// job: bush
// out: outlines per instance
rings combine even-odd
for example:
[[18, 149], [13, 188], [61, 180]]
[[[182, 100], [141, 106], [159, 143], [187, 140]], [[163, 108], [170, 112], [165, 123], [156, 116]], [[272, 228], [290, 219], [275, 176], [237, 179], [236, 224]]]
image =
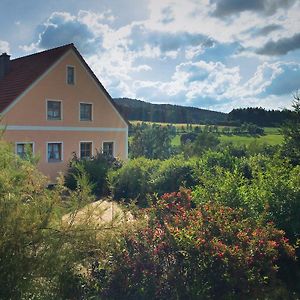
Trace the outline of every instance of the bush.
[[283, 229], [291, 240], [294, 242], [300, 237], [300, 223], [299, 219], [300, 209], [300, 171], [299, 166], [293, 167], [285, 161], [275, 157], [271, 158], [263, 155], [258, 155], [247, 158], [242, 158], [237, 160], [232, 164], [228, 163], [222, 159], [213, 161], [209, 155], [207, 160], [204, 156], [196, 171], [198, 175], [200, 183], [194, 190], [193, 195], [203, 203], [213, 200], [221, 204], [234, 208], [238, 207], [246, 209], [249, 215], [256, 218], [264, 217], [266, 220], [274, 222], [277, 228]]
[[0, 299], [67, 299], [66, 295], [67, 289], [79, 292], [70, 298], [79, 300], [81, 287], [80, 282], [70, 279], [78, 276], [78, 265], [87, 266], [86, 261], [92, 250], [98, 248], [95, 238], [95, 232], [91, 230], [89, 223], [84, 220], [79, 224], [62, 222], [63, 203], [67, 202], [74, 207], [73, 213], [76, 214], [77, 208], [93, 200], [90, 194], [90, 190], [85, 177], [78, 177], [80, 188], [74, 191], [67, 191], [60, 183], [52, 190], [46, 189], [47, 179], [28, 161], [23, 160], [16, 156], [7, 144], [0, 142], [0, 271]]
[[150, 160], [142, 157], [128, 161], [123, 167], [118, 170], [113, 170], [109, 172], [108, 179], [113, 197], [116, 200], [136, 200], [139, 206], [143, 207], [148, 205], [146, 200], [147, 196], [156, 194], [161, 195], [166, 192], [170, 192], [175, 189], [176, 191], [181, 187], [193, 187], [197, 182], [194, 174], [195, 162], [192, 160], [184, 160], [184, 158], [179, 155], [168, 160], [163, 161], [157, 160]]
[[201, 299], [272, 298], [276, 295], [285, 298], [288, 293], [284, 288], [277, 276], [276, 261], [280, 258], [285, 257], [294, 258], [294, 248], [290, 246], [282, 231], [276, 229], [272, 223], [261, 223], [251, 218], [246, 218], [243, 210], [230, 208], [214, 203], [208, 203], [194, 208], [188, 192], [183, 191], [179, 193], [166, 194], [158, 201], [156, 205], [145, 211], [147, 224], [135, 230], [125, 232], [122, 238], [118, 237], [119, 245], [115, 247], [103, 258], [98, 261], [97, 269], [94, 275], [102, 297], [112, 299]]
[[195, 161], [191, 160], [186, 160], [181, 156], [177, 156], [167, 160], [161, 162], [158, 169], [152, 174], [151, 182], [152, 184], [152, 193], [156, 193], [159, 195], [176, 190], [179, 190], [180, 187], [190, 188], [196, 185], [197, 181], [194, 174]]
[[69, 168], [66, 174], [65, 179], [65, 186], [75, 191], [78, 185], [77, 178], [84, 173], [88, 176], [89, 180], [92, 185], [92, 192], [99, 197], [100, 196], [106, 195], [109, 193], [109, 189], [107, 179], [107, 174], [110, 169], [117, 169], [121, 167], [121, 162], [112, 156], [106, 155], [97, 151], [97, 154], [89, 160], [81, 160], [77, 158], [76, 154], [74, 154], [73, 158], [70, 162]]
[[115, 200], [119, 200], [123, 199], [128, 200], [133, 199], [137, 200], [140, 206], [146, 206], [145, 198], [148, 193], [152, 192], [152, 187], [150, 181], [150, 179], [155, 171], [159, 166], [161, 162], [157, 160], [151, 160], [141, 157], [139, 158], [130, 160], [121, 168], [115, 171], [111, 170], [108, 174], [108, 180], [113, 197]]

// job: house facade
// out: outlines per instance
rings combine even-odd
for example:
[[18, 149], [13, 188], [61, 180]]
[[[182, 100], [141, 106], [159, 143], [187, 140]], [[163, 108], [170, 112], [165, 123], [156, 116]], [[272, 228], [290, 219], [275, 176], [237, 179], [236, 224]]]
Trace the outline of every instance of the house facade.
[[75, 152], [78, 158], [88, 159], [99, 150], [124, 160], [128, 158], [128, 123], [121, 115], [115, 106], [112, 99], [89, 67], [73, 44], [71, 44], [12, 60], [5, 54], [0, 55], [0, 102], [1, 124], [4, 129], [4, 139], [12, 143], [17, 154], [21, 156], [29, 149], [39, 158], [38, 168], [54, 182], [59, 172], [64, 172], [67, 168], [70, 160]]

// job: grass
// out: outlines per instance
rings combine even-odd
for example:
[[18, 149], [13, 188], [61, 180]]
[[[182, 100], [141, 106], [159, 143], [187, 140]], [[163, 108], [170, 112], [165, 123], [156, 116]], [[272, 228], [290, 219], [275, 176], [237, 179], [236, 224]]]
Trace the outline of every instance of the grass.
[[276, 127], [264, 127], [265, 134], [271, 134], [280, 135], [281, 134], [280, 132], [280, 128]]
[[[183, 126], [185, 130], [187, 128], [187, 124], [185, 123], [167, 123], [159, 122], [141, 121], [130, 121], [131, 124], [134, 125], [145, 123], [149, 125], [155, 124], [158, 125], [165, 126], [172, 125], [176, 127], [176, 128], [181, 130]], [[198, 126], [199, 127], [203, 127], [206, 125], [200, 124], [191, 124], [193, 128]], [[221, 128], [222, 128], [222, 126], [218, 126]]]
[[[232, 142], [235, 145], [248, 145], [252, 143], [252, 142], [256, 142], [260, 144], [264, 144], [275, 145], [281, 144], [283, 140], [283, 136], [278, 134], [265, 134], [267, 135], [257, 137], [251, 136], [229, 135], [222, 135], [219, 137], [221, 142], [226, 143]], [[176, 135], [172, 140], [171, 142], [172, 146], [180, 146], [180, 135]]]
[[175, 147], [180, 146], [180, 135], [176, 135], [172, 140], [171, 142], [172, 146], [177, 146]]
[[258, 137], [249, 136], [245, 136], [231, 135], [233, 136], [221, 135], [220, 138], [221, 142], [231, 142], [236, 145], [248, 145], [253, 142], [255, 141], [261, 144], [277, 145], [282, 143], [283, 139], [283, 136], [278, 134], [266, 134], [266, 135]]
[[[258, 143], [262, 144], [277, 145], [282, 143], [283, 137], [280, 132], [280, 128], [274, 127], [264, 127], [265, 135], [257, 137], [252, 136], [248, 135], [220, 135], [219, 137], [222, 142], [226, 143], [231, 142], [235, 145], [248, 145], [255, 141]], [[150, 125], [155, 124], [163, 126], [172, 125], [176, 127], [180, 132], [183, 127], [185, 131], [187, 128], [187, 124], [175, 124], [156, 122], [149, 122], [133, 121], [129, 121], [134, 125], [145, 123]], [[172, 146], [180, 146], [180, 134], [177, 134], [171, 141]], [[192, 128], [197, 126], [202, 128], [206, 125], [200, 124], [192, 124]], [[231, 126], [217, 126], [220, 132], [223, 127], [235, 128]]]
[[[185, 131], [187, 128], [187, 124], [185, 123], [172, 123], [174, 124], [168, 123], [157, 122], [143, 121], [130, 121], [131, 124], [134, 125], [145, 123], [149, 125], [155, 124], [158, 125], [165, 126], [172, 125], [181, 130], [183, 127]], [[280, 128], [276, 127], [264, 127], [265, 133], [268, 134], [280, 134]], [[225, 126], [217, 125], [217, 126], [220, 132], [224, 127], [232, 129], [236, 127], [234, 126]], [[198, 127], [203, 128], [207, 125], [201, 124], [191, 124], [192, 128]], [[208, 125], [209, 126], [215, 126], [213, 125]]]

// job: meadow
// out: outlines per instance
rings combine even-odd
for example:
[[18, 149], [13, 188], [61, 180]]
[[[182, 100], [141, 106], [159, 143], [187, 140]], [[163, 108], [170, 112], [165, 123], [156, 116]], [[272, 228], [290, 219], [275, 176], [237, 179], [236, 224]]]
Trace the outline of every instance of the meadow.
[[[280, 131], [280, 128], [276, 127], [263, 127], [265, 134], [261, 136], [255, 136], [244, 134], [238, 134], [240, 135], [232, 134], [222, 134], [222, 129], [225, 127], [230, 128], [230, 131], [236, 127], [230, 126], [217, 126], [219, 132], [218, 135], [221, 142], [227, 143], [231, 143], [237, 146], [244, 145], [248, 145], [254, 142], [259, 144], [278, 145], [283, 142], [283, 137]], [[203, 129], [208, 125], [200, 124], [193, 124], [189, 125], [185, 124], [174, 124], [157, 122], [143, 122], [150, 125], [154, 124], [162, 126], [166, 126], [170, 125], [175, 126], [178, 133], [172, 140], [172, 146], [180, 146], [180, 137], [182, 133], [186, 131], [188, 126], [193, 130], [197, 127]], [[131, 121], [131, 124], [135, 125], [142, 124], [141, 121]]]

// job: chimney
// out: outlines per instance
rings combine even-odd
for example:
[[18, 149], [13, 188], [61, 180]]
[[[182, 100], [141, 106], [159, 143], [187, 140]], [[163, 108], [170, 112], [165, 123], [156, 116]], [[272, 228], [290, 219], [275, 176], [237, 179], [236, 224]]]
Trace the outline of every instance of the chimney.
[[9, 55], [6, 53], [2, 53], [2, 55], [0, 55], [0, 80], [9, 72], [10, 66], [10, 55]]

